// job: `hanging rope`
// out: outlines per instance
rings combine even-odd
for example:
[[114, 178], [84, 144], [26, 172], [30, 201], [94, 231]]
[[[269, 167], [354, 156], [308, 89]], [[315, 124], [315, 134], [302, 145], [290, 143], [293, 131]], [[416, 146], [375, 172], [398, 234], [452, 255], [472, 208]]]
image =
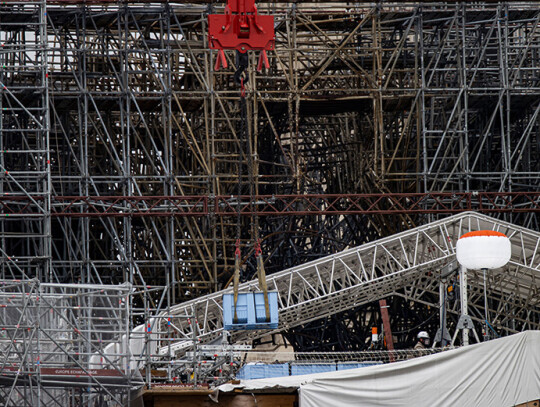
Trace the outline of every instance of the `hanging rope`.
[[234, 275], [233, 280], [233, 290], [234, 310], [233, 323], [238, 324], [237, 306], [239, 286], [240, 276], [241, 254], [240, 246], [241, 242], [241, 207], [242, 181], [242, 142], [247, 140], [247, 120], [244, 79], [246, 76], [245, 70], [247, 66], [247, 54], [241, 55], [238, 51], [236, 60], [237, 66], [237, 70], [234, 76], [235, 82], [239, 83], [241, 87], [240, 96], [240, 112], [241, 116], [240, 127], [240, 137], [239, 144], [238, 161], [237, 212], [237, 221]]
[[[249, 139], [247, 109], [246, 98], [245, 81], [247, 81], [247, 74], [248, 58], [247, 53], [243, 54], [238, 52], [236, 57], [237, 69], [234, 76], [234, 81], [240, 85], [240, 114], [241, 118], [240, 127], [240, 141], [246, 143], [248, 148], [248, 175], [250, 198], [250, 205], [252, 232], [252, 236], [254, 243], [254, 254], [256, 259], [257, 275], [259, 285], [259, 289], [263, 292], [265, 305], [265, 313], [266, 321], [270, 323], [270, 309], [267, 285], [261, 246], [261, 241], [259, 238], [259, 229], [258, 216], [254, 215], [255, 211], [255, 184], [253, 164], [253, 155], [254, 147]], [[233, 323], [238, 323], [237, 310], [237, 305], [241, 257], [240, 246], [241, 204], [240, 206], [242, 167], [242, 155], [240, 151], [239, 156], [238, 192], [237, 213], [237, 236], [235, 256], [234, 293], [234, 316]]]
[[234, 310], [233, 323], [236, 324], [238, 323], [237, 307], [238, 293], [240, 274], [241, 251], [240, 250], [240, 239], [236, 239], [235, 260], [235, 267], [233, 283], [234, 296], [233, 294], [234, 302]]
[[257, 262], [257, 268], [259, 287], [260, 290], [263, 291], [264, 297], [266, 322], [270, 322], [270, 311], [268, 295], [268, 290], [265, 271], [264, 266], [264, 262], [262, 256], [262, 251], [260, 243], [262, 241], [258, 238], [255, 245], [255, 254]]

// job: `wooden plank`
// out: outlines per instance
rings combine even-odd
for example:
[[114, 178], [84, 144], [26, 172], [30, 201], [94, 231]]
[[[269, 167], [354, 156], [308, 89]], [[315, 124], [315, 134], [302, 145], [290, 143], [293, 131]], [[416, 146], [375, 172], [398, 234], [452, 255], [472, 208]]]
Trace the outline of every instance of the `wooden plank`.
[[197, 395], [187, 395], [183, 394], [173, 395], [152, 395], [153, 403], [145, 398], [145, 406], [149, 405], [155, 407], [292, 407], [297, 406], [297, 395], [293, 394], [243, 394], [239, 395], [219, 394], [219, 403], [216, 403], [207, 396]]
[[388, 306], [385, 299], [381, 299], [383, 300], [379, 300], [380, 309], [383, 322], [383, 327], [386, 340], [387, 348], [389, 350], [394, 350], [393, 338], [392, 335], [389, 315], [388, 310]]
[[540, 398], [539, 400], [529, 401], [529, 402], [517, 405], [514, 407], [540, 407]]

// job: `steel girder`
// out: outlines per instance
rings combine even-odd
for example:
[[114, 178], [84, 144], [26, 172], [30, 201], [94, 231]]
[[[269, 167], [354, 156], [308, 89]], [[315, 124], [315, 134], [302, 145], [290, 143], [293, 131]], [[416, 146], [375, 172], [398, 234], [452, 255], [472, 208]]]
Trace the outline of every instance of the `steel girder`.
[[[512, 245], [512, 257], [510, 263], [502, 269], [490, 272], [488, 280], [489, 311], [491, 315], [491, 322], [502, 335], [523, 330], [540, 328], [540, 298], [538, 294], [540, 283], [540, 256], [536, 256], [540, 243], [540, 233], [483, 215], [472, 212], [467, 212], [450, 217], [298, 266], [273, 274], [267, 278], [269, 289], [279, 291], [279, 328], [272, 332], [278, 332], [392, 295], [402, 296], [412, 301], [438, 307], [433, 295], [438, 293], [441, 267], [455, 260], [455, 245], [458, 238], [467, 231], [488, 229], [503, 232], [510, 238]], [[232, 289], [228, 289], [174, 306], [160, 321], [170, 320], [177, 334], [162, 341], [161, 355], [170, 354], [192, 346], [193, 328], [201, 344], [217, 339], [222, 333], [222, 295]], [[469, 311], [474, 321], [482, 321], [484, 311], [481, 273], [469, 270]], [[243, 331], [232, 333], [232, 339], [237, 342], [255, 339], [266, 335], [270, 331]], [[240, 285], [240, 291], [257, 291], [257, 281], [251, 281]], [[449, 309], [454, 313], [458, 313], [460, 309]], [[193, 322], [190, 316], [197, 316]], [[160, 331], [168, 330], [161, 326]]]
[[[474, 192], [388, 193], [353, 194], [318, 194], [256, 195], [252, 196], [242, 195], [207, 196], [203, 195], [185, 196], [52, 196], [51, 217], [85, 218], [126, 217], [201, 217], [210, 215], [219, 217], [258, 216], [348, 215], [429, 214], [451, 214], [474, 210], [478, 212], [490, 214], [503, 213], [531, 213], [540, 212], [540, 192], [491, 192], [478, 191]], [[0, 197], [0, 215], [15, 217], [41, 217], [41, 206], [46, 197], [7, 194]]]

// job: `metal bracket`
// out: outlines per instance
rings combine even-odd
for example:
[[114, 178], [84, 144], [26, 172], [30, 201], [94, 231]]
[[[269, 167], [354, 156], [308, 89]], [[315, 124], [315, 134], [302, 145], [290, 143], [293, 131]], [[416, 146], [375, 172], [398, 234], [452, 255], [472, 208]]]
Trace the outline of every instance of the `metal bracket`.
[[457, 324], [456, 328], [457, 330], [462, 329], [474, 329], [474, 325], [472, 319], [469, 315], [461, 315]]
[[446, 346], [446, 345], [451, 343], [452, 342], [452, 338], [446, 328], [445, 326], [442, 335], [441, 332], [441, 328], [438, 329], [433, 342], [433, 346], [436, 343], [441, 343], [441, 346]]

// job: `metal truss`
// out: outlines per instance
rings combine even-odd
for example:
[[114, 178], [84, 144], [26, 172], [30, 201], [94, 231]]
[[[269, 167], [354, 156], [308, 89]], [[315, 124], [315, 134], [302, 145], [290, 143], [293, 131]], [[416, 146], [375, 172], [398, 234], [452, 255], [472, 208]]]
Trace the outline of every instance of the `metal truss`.
[[[539, 295], [540, 259], [537, 254], [540, 243], [540, 233], [475, 213], [464, 213], [379, 240], [276, 273], [268, 277], [268, 287], [279, 293], [279, 328], [275, 332], [282, 331], [390, 296], [400, 296], [411, 302], [415, 302], [437, 308], [442, 268], [455, 260], [455, 245], [460, 235], [473, 230], [496, 230], [504, 233], [510, 238], [512, 245], [512, 258], [506, 267], [489, 273], [487, 285], [489, 310], [492, 324], [501, 335], [540, 328], [540, 299]], [[198, 339], [203, 343], [214, 340], [223, 334], [221, 296], [230, 290], [215, 293], [172, 307], [167, 317], [172, 319], [176, 332], [176, 343], [171, 344], [169, 338], [163, 351], [172, 349], [178, 351], [191, 346], [192, 325], [185, 320], [187, 316], [196, 316], [195, 327]], [[474, 322], [483, 321], [484, 309], [482, 276], [478, 271], [468, 270], [469, 292], [469, 309]], [[232, 337], [236, 342], [258, 338], [269, 333], [267, 331], [233, 332]], [[250, 281], [239, 286], [241, 291], [257, 291], [257, 281]], [[456, 305], [448, 311], [459, 315], [459, 309]]]

